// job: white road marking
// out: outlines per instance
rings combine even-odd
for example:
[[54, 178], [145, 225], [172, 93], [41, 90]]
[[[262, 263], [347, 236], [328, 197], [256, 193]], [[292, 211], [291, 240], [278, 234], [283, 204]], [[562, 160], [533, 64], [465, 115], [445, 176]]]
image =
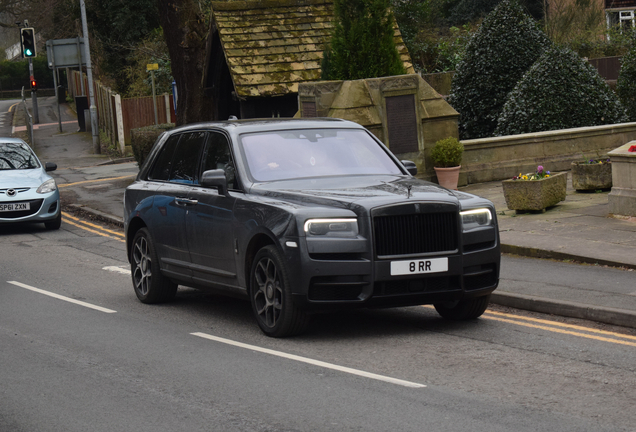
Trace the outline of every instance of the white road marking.
[[106, 266], [108, 267], [104, 267], [103, 270], [111, 271], [114, 272], [127, 275], [131, 275], [131, 270], [129, 269], [124, 268], [115, 266]]
[[276, 356], [321, 367], [338, 371], [359, 376], [382, 381], [407, 387], [414, 388], [424, 388], [426, 385], [393, 378], [350, 368], [295, 355], [260, 347], [239, 342], [214, 336], [204, 333], [196, 332], [191, 335], [218, 342], [242, 348], [251, 350]]
[[85, 302], [77, 300], [57, 294], [36, 288], [19, 282], [13, 281], [8, 281], [6, 282], [38, 293], [62, 300], [96, 310], [107, 313], [116, 313], [116, 311], [98, 306]]

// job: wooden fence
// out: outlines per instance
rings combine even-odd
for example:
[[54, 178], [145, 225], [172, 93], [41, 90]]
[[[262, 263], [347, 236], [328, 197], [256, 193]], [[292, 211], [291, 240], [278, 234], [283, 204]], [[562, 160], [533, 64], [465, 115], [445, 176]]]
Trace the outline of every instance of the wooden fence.
[[[98, 124], [100, 131], [106, 133], [111, 142], [117, 143], [120, 150], [124, 154], [124, 147], [130, 144], [130, 130], [155, 124], [153, 97], [127, 98], [123, 99], [109, 88], [94, 80], [93, 86], [98, 118]], [[174, 111], [173, 96], [168, 94], [157, 96], [157, 114], [158, 124], [175, 122], [176, 116]], [[88, 81], [86, 75], [77, 71], [71, 71], [68, 90], [71, 96], [88, 96]], [[82, 93], [82, 80], [84, 91]], [[83, 114], [78, 112], [78, 116]]]
[[596, 68], [600, 76], [607, 81], [616, 81], [618, 78], [620, 72], [622, 56], [616, 56], [612, 57], [608, 57], [598, 58], [588, 60], [591, 65]]

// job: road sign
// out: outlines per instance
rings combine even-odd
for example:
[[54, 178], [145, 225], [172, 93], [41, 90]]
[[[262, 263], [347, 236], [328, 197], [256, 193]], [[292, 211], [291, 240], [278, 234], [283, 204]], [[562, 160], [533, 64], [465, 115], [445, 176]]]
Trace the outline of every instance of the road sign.
[[147, 64], [147, 71], [149, 71], [158, 70], [159, 68], [158, 64], [154, 63], [156, 64]]
[[77, 67], [81, 64], [83, 65], [87, 62], [84, 58], [84, 38], [74, 38], [72, 39], [64, 39], [48, 40], [46, 43], [48, 65], [50, 69], [54, 68]]

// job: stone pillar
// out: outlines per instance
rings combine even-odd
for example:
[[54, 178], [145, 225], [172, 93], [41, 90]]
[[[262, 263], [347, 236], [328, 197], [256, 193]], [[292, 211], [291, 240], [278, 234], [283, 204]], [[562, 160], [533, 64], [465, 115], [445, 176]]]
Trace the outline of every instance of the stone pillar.
[[636, 141], [632, 141], [608, 153], [612, 163], [612, 181], [613, 185], [610, 194], [608, 195], [609, 213], [619, 215], [632, 216], [636, 216], [636, 151], [628, 151], [631, 148], [636, 150]]

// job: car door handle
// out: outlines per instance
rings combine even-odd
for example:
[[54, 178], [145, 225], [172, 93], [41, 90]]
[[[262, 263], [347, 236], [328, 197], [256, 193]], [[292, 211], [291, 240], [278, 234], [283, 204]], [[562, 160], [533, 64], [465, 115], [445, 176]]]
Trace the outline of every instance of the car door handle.
[[185, 206], [194, 205], [198, 204], [198, 200], [181, 197], [177, 197], [176, 196], [175, 201], [177, 205]]

